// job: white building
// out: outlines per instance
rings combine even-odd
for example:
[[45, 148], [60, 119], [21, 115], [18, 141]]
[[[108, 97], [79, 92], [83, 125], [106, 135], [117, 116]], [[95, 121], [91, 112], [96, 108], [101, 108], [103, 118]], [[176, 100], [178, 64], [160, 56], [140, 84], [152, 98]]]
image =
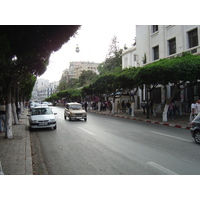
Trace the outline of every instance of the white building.
[[122, 69], [124, 69], [130, 67], [137, 67], [138, 65], [137, 59], [136, 46], [134, 46], [132, 47], [127, 49], [123, 51], [122, 56]]
[[57, 87], [59, 83], [60, 82], [54, 82], [50, 83], [49, 80], [45, 79], [37, 79], [37, 80], [34, 86], [32, 93], [32, 97], [31, 99], [35, 101], [44, 101], [45, 99], [45, 98], [49, 97], [54, 93], [56, 92]]
[[[199, 44], [200, 36], [200, 25], [136, 25], [136, 41], [137, 47], [138, 63], [142, 66], [149, 63], [153, 62], [156, 60], [164, 58], [169, 58], [177, 55], [183, 52], [187, 51], [196, 54], [200, 54], [200, 48]], [[146, 54], [146, 61], [144, 64], [143, 62]]]
[[[132, 47], [124, 51], [122, 55], [122, 65], [123, 69], [130, 66], [141, 67], [145, 65], [153, 62], [160, 59], [165, 58], [172, 58], [184, 52], [190, 52], [197, 55], [200, 55], [200, 47], [199, 43], [200, 39], [200, 25], [136, 25], [136, 48]], [[193, 99], [195, 95], [199, 97], [196, 93], [200, 93], [200, 87], [197, 86], [194, 90], [181, 95], [181, 101], [187, 101], [189, 97], [189, 99]], [[158, 100], [156, 101], [161, 103], [165, 98], [165, 92], [159, 87], [155, 89], [153, 96]], [[146, 100], [145, 91], [142, 93], [139, 91], [138, 95], [141, 100]], [[170, 86], [168, 86], [168, 92], [167, 97], [171, 96], [170, 95]]]
[[69, 71], [70, 78], [74, 78], [78, 79], [82, 72], [82, 71], [86, 70], [84, 71], [93, 71], [93, 72], [98, 74], [98, 72], [97, 68], [99, 64], [100, 63], [88, 62], [70, 62]]

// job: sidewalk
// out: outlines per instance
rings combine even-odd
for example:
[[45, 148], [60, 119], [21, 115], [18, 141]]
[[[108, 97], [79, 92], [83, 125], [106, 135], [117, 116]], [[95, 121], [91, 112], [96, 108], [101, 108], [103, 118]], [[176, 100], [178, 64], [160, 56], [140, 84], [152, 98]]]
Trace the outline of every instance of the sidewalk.
[[183, 113], [182, 116], [175, 116], [175, 118], [173, 119], [169, 118], [167, 122], [163, 122], [162, 119], [162, 112], [160, 111], [158, 111], [156, 117], [154, 117], [150, 112], [148, 120], [146, 117], [146, 114], [143, 114], [143, 110], [141, 109], [136, 109], [134, 113], [134, 117], [125, 113], [117, 113], [113, 114], [108, 111], [102, 111], [98, 112], [98, 110], [88, 110], [88, 112], [96, 113], [104, 115], [108, 115], [117, 117], [129, 119], [134, 120], [143, 121], [145, 122], [158, 124], [167, 126], [171, 126], [179, 128], [190, 129], [191, 125], [187, 123], [189, 123], [189, 117], [190, 113]]
[[21, 118], [19, 121], [20, 125], [13, 125], [13, 136], [15, 136], [11, 139], [4, 139], [5, 133], [0, 133], [0, 174], [9, 175], [31, 175], [33, 174], [32, 169], [32, 159], [31, 155], [30, 136], [30, 132], [27, 127], [27, 119], [28, 109], [25, 109], [23, 114], [21, 114]]

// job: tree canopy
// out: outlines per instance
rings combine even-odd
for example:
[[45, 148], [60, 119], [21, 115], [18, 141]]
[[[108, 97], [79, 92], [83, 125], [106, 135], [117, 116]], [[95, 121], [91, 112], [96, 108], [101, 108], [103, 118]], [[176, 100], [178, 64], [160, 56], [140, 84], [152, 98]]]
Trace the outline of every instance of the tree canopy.
[[66, 26], [68, 25], [50, 26], [36, 25], [24, 26], [20, 25], [18, 26], [0, 26], [0, 76], [2, 91], [5, 93], [7, 106], [6, 109], [6, 120], [7, 128], [6, 137], [12, 137], [12, 128], [11, 103], [11, 94], [12, 86], [17, 85], [21, 80], [25, 79], [28, 74], [31, 74], [36, 76], [44, 73], [48, 64], [51, 53], [60, 49], [63, 44], [69, 40], [71, 36], [73, 36], [80, 26], [78, 25], [74, 25]]

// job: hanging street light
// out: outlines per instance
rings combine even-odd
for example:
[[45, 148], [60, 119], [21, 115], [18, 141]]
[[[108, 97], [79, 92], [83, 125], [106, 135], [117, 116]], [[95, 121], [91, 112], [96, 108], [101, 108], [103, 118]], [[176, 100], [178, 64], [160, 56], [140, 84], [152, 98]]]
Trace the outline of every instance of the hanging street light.
[[79, 53], [80, 49], [79, 48], [77, 43], [76, 52]]

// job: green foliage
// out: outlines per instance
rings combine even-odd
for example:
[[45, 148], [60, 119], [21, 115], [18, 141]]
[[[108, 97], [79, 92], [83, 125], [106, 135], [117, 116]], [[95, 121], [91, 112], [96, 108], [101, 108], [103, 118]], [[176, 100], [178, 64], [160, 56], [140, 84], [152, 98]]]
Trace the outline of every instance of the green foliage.
[[23, 78], [20, 82], [21, 87], [21, 91], [23, 94], [24, 98], [28, 101], [30, 98], [31, 100], [31, 97], [32, 91], [36, 81], [36, 77], [30, 74], [28, 74], [24, 80]]
[[110, 73], [120, 73], [122, 70], [122, 57], [121, 55], [123, 50], [122, 49], [118, 50], [120, 51], [114, 52], [114, 56], [112, 57], [106, 58], [106, 60], [98, 66], [98, 70], [100, 74], [100, 75], [104, 75]]
[[51, 102], [56, 101], [60, 99], [61, 98], [56, 95], [58, 94], [52, 94], [51, 96], [45, 99], [45, 101]]
[[95, 80], [97, 79], [98, 75], [92, 71], [90, 70], [86, 70], [88, 71], [83, 70], [79, 78], [79, 82], [80, 86], [88, 85], [89, 84]]
[[109, 51], [108, 50], [108, 55], [104, 62], [102, 63], [98, 66], [98, 70], [100, 74], [100, 75], [104, 75], [110, 73], [120, 73], [122, 70], [122, 57], [121, 55], [123, 51], [123, 49], [119, 49], [118, 44], [117, 38], [115, 35], [112, 39]]
[[184, 56], [182, 57], [176, 57], [172, 59], [162, 59], [153, 63], [152, 63], [140, 68], [136, 75], [135, 74], [134, 78], [140, 85], [143, 84], [159, 84], [166, 85], [170, 82], [171, 83], [177, 84], [184, 83], [188, 81], [193, 82], [197, 81], [199, 79], [200, 67], [200, 56], [188, 54], [184, 54]]
[[116, 76], [116, 82], [118, 82], [119, 88], [124, 90], [128, 89], [132, 89], [133, 87], [137, 87], [138, 85], [139, 84], [135, 81], [134, 77], [137, 72], [139, 68], [131, 67], [132, 68], [127, 68], [122, 71], [121, 73]]

